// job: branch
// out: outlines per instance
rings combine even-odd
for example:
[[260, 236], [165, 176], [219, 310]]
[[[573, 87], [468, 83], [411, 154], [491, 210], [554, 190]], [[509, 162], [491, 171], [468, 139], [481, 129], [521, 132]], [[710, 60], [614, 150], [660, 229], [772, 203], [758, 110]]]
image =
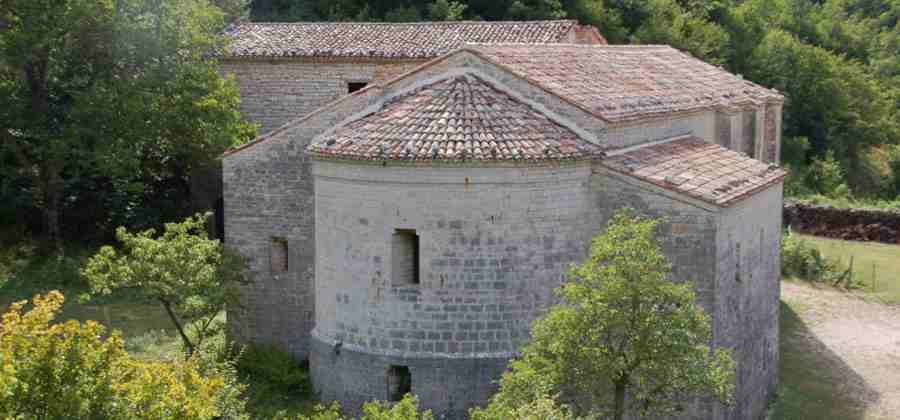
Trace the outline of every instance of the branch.
[[218, 314], [215, 314], [205, 319], [201, 326], [198, 329], [198, 340], [197, 345], [199, 346], [204, 340], [206, 336], [206, 332], [212, 322]]
[[194, 346], [189, 339], [185, 333], [183, 328], [181, 324], [174, 313], [169, 302], [162, 298], [158, 298], [163, 305], [166, 310], [168, 315], [174, 324], [182, 339], [188, 351], [188, 358], [192, 355], [194, 351]]

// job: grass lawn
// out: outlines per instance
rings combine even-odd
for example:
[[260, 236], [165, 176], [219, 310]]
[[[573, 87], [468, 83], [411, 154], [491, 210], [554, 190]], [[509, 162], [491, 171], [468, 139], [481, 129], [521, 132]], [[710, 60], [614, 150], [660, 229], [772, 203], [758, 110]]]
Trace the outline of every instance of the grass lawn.
[[854, 281], [860, 281], [864, 284], [863, 289], [867, 294], [883, 302], [891, 304], [900, 304], [900, 245], [894, 245], [871, 242], [848, 241], [803, 235], [801, 237], [813, 244], [827, 257], [838, 259], [845, 265], [850, 263], [851, 256], [853, 260], [853, 271]]

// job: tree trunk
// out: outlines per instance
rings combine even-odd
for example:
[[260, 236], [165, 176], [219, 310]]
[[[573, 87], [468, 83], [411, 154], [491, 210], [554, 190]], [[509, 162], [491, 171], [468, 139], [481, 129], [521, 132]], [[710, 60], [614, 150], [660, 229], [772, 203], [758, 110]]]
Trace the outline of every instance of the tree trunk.
[[64, 256], [63, 251], [62, 238], [60, 226], [60, 207], [62, 195], [63, 182], [57, 170], [51, 165], [47, 165], [51, 167], [45, 168], [48, 173], [44, 174], [47, 178], [42, 188], [44, 233], [44, 242], [49, 249], [51, 246], [58, 256]]
[[615, 382], [615, 390], [614, 413], [614, 420], [622, 420], [624, 415], [625, 405], [626, 384], [624, 380], [620, 379]]
[[194, 351], [194, 346], [186, 334], [181, 324], [174, 313], [171, 307], [170, 303], [163, 299], [160, 299], [168, 315], [175, 326], [184, 344], [187, 349], [187, 357], [190, 358]]

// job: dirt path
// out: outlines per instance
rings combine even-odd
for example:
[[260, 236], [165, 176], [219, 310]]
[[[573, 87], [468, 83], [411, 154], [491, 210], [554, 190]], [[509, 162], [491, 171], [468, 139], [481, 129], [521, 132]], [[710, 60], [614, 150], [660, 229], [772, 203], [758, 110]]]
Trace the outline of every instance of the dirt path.
[[834, 373], [843, 377], [843, 386], [864, 408], [866, 418], [900, 419], [900, 307], [890, 306], [866, 300], [851, 293], [846, 293], [823, 287], [816, 287], [800, 283], [782, 282], [782, 299], [796, 311], [806, 328], [796, 333], [805, 335], [804, 339], [813, 351], [831, 354], [843, 361], [834, 367], [840, 371]]

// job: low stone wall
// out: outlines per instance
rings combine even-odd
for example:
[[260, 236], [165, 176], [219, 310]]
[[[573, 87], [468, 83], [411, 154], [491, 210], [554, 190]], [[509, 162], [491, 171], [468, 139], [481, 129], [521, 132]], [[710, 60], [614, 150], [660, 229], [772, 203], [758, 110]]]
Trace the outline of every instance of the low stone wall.
[[784, 216], [784, 225], [797, 232], [820, 236], [847, 240], [872, 241], [894, 244], [900, 244], [900, 211], [867, 209], [848, 209], [797, 203], [785, 203], [783, 212]]

